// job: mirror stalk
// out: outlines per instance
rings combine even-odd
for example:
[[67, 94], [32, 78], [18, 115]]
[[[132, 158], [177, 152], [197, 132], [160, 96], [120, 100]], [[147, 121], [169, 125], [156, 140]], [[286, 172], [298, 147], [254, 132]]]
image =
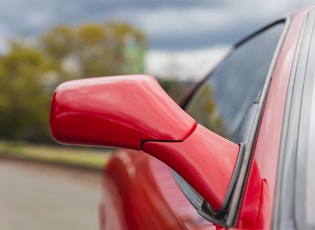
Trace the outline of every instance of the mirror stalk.
[[229, 187], [233, 176], [240, 149], [238, 145], [226, 139], [199, 125], [168, 96], [153, 77], [144, 75], [134, 75], [132, 76], [102, 77], [76, 80], [64, 83], [56, 88], [51, 104], [50, 125], [52, 135], [57, 142], [74, 145], [107, 146], [122, 148], [128, 148], [136, 150], [142, 150], [159, 159], [171, 167], [199, 193], [203, 196], [210, 206], [218, 213], [225, 205], [226, 196], [230, 191]]
[[159, 159], [167, 164], [173, 169], [193, 187], [211, 206], [217, 213], [221, 208], [224, 202], [237, 161], [240, 149], [239, 145], [231, 142], [212, 132], [198, 124], [195, 130], [188, 138], [181, 142], [173, 142], [151, 141], [144, 142], [142, 150]]

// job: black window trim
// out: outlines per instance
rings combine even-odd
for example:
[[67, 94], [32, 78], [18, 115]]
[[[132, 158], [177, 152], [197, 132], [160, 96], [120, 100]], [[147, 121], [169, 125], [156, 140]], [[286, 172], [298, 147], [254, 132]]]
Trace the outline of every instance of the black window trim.
[[227, 227], [231, 227], [235, 226], [237, 221], [241, 202], [242, 202], [245, 188], [248, 177], [248, 172], [251, 164], [253, 148], [256, 141], [257, 136], [258, 132], [258, 128], [260, 124], [262, 116], [262, 112], [264, 108], [270, 84], [274, 70], [281, 48], [289, 27], [291, 21], [290, 16], [286, 18], [281, 18], [268, 25], [263, 27], [245, 38], [233, 46], [229, 53], [225, 57], [217, 66], [215, 66], [205, 78], [194, 86], [187, 96], [184, 99], [180, 105], [184, 110], [196, 91], [210, 78], [212, 74], [227, 57], [238, 47], [250, 39], [256, 36], [267, 29], [275, 25], [280, 23], [284, 23], [284, 28], [280, 37], [271, 63], [269, 69], [257, 106], [256, 112], [254, 116], [253, 123], [250, 133], [248, 142], [245, 149], [243, 160], [240, 171], [230, 202], [229, 208], [229, 212], [225, 223], [220, 222], [223, 226]]
[[250, 134], [248, 143], [246, 143], [246, 150], [245, 150], [243, 163], [235, 189], [232, 197], [229, 215], [226, 222], [227, 227], [231, 227], [235, 226], [238, 218], [240, 206], [244, 197], [244, 192], [247, 182], [248, 178], [248, 174], [252, 160], [255, 145], [262, 117], [262, 113], [264, 109], [271, 81], [282, 46], [291, 23], [291, 17], [282, 18], [266, 26], [259, 30], [255, 33], [249, 36], [236, 45], [240, 45], [244, 42], [252, 37], [273, 26], [279, 23], [284, 23], [284, 28], [273, 57], [265, 82], [263, 89], [261, 93], [260, 98]]

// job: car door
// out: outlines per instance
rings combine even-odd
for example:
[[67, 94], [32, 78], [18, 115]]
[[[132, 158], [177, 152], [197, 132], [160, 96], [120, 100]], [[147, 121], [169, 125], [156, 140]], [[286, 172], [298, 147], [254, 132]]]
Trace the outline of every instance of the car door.
[[[119, 192], [114, 193], [121, 215], [116, 215], [115, 223], [128, 219], [122, 228], [136, 229], [147, 229], [149, 225], [159, 230], [160, 222], [164, 217], [171, 221], [176, 220], [181, 229], [190, 228], [189, 223], [178, 217], [178, 200], [156, 185], [161, 184], [172, 187], [177, 193], [182, 195], [173, 178], [191, 203], [191, 206], [183, 196], [179, 199], [191, 210], [194, 205], [203, 221], [208, 220], [212, 228], [261, 229], [270, 229], [273, 220], [279, 219], [277, 209], [274, 215], [274, 206], [280, 210], [281, 200], [274, 194], [277, 189], [277, 175], [283, 175], [279, 155], [287, 145], [283, 144], [289, 127], [287, 118], [290, 114], [287, 101], [292, 100], [288, 96], [295, 86], [290, 80], [292, 74], [298, 73], [300, 53], [308, 53], [308, 47], [303, 41], [304, 37], [311, 39], [306, 30], [310, 7], [285, 19], [277, 21], [253, 34], [234, 46], [229, 55], [187, 97], [182, 106], [187, 113], [180, 109], [164, 92], [153, 77], [143, 75], [88, 79], [74, 81], [63, 84], [55, 91], [52, 103], [51, 122], [52, 133], [55, 139], [63, 143], [108, 146], [133, 149], [133, 151], [121, 150], [108, 165], [104, 172], [110, 172], [113, 192], [120, 188]], [[158, 169], [165, 163], [177, 172], [171, 177], [169, 168], [163, 166], [162, 174], [151, 167], [153, 158]], [[135, 195], [146, 199], [142, 205], [134, 199]], [[137, 182], [140, 177], [149, 183], [145, 184]], [[155, 175], [162, 175], [167, 172], [167, 180]], [[296, 205], [302, 207], [305, 202], [300, 200]], [[148, 191], [158, 194], [154, 199]], [[149, 217], [144, 224], [141, 217]], [[282, 181], [282, 177], [278, 176], [278, 183]], [[164, 215], [166, 207], [169, 215]], [[313, 132], [306, 131], [313, 137]], [[115, 209], [111, 199], [111, 206]], [[157, 161], [153, 156], [162, 161]]]
[[[230, 53], [196, 88], [187, 98], [182, 107], [200, 124], [222, 136], [238, 144], [241, 143], [246, 147], [243, 148], [249, 148], [254, 144], [254, 140], [259, 128], [259, 122], [263, 112], [262, 108], [266, 97], [266, 92], [268, 88], [284, 37], [287, 27], [286, 20], [279, 20], [249, 36], [234, 46]], [[225, 226], [236, 225], [235, 212], [227, 214], [219, 218], [209, 213], [201, 213], [204, 217], [213, 222]], [[197, 209], [200, 204], [204, 202], [202, 197], [194, 191], [189, 191], [186, 186], [182, 186], [184, 192], [188, 198]], [[176, 175], [179, 184], [184, 184], [181, 178]], [[247, 150], [248, 158], [252, 155], [252, 150]]]
[[315, 229], [315, 224], [314, 220], [315, 214], [315, 190], [314, 182], [315, 176], [314, 167], [315, 151], [314, 144], [315, 118], [314, 114], [315, 96], [315, 84], [314, 86], [315, 67], [314, 63], [315, 59], [315, 10], [307, 11], [299, 39], [299, 45], [297, 48], [290, 75], [285, 105], [285, 111], [283, 119], [283, 127], [281, 135], [281, 142], [279, 152], [279, 161], [278, 165], [273, 222], [273, 229]]

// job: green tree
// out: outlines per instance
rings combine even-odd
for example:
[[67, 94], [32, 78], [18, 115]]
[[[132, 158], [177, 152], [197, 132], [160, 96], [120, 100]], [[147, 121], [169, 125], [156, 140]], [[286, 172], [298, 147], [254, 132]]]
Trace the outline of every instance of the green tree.
[[43, 80], [44, 73], [48, 71], [51, 67], [42, 54], [36, 50], [31, 48], [25, 47], [17, 43], [11, 43], [9, 53], [0, 57], [0, 127], [0, 136], [9, 139], [25, 139], [33, 141], [39, 141], [39, 139], [48, 139], [49, 133], [47, 128], [49, 115], [48, 114], [50, 95], [45, 92], [43, 86], [44, 78]]
[[64, 25], [57, 26], [43, 35], [40, 40], [40, 46], [47, 56], [51, 58], [61, 65], [68, 62], [73, 63], [73, 69], [76, 70], [72, 72], [74, 78], [78, 78], [111, 75], [124, 74], [123, 68], [126, 61], [123, 52], [127, 42], [131, 37], [137, 45], [144, 47], [146, 46], [146, 42], [144, 34], [127, 23], [108, 22], [104, 24], [99, 24], [87, 23], [76, 27], [72, 27]]
[[36, 141], [37, 142], [50, 141], [49, 122], [49, 114], [50, 102], [53, 91], [58, 84], [64, 81], [71, 79], [87, 77], [123, 74], [124, 59], [123, 52], [123, 48], [127, 39], [131, 37], [135, 40], [138, 45], [145, 46], [145, 38], [144, 34], [127, 23], [110, 22], [103, 24], [96, 24], [90, 23], [77, 26], [59, 25], [39, 36], [31, 43], [20, 40], [11, 41], [9, 45], [9, 52], [0, 55], [0, 138], [5, 139]]

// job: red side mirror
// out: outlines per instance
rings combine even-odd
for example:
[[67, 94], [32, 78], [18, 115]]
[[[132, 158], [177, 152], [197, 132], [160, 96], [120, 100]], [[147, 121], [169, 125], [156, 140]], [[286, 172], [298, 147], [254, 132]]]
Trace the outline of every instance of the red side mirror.
[[227, 140], [199, 125], [168, 96], [153, 77], [142, 75], [134, 75], [132, 76], [104, 77], [98, 78], [77, 80], [64, 83], [57, 88], [52, 99], [50, 120], [51, 134], [59, 142], [69, 144], [121, 147], [142, 150], [166, 163], [187, 181], [210, 205], [217, 213], [224, 205], [240, 149], [238, 145]]
[[196, 125], [194, 120], [181, 109], [162, 89], [158, 83], [154, 78], [143, 75], [136, 76], [127, 76], [94, 78], [71, 81], [62, 84], [56, 89], [52, 99], [50, 122], [52, 136], [59, 142], [84, 145], [109, 146], [129, 148], [139, 150], [143, 141], [152, 140], [182, 141], [193, 131]]

